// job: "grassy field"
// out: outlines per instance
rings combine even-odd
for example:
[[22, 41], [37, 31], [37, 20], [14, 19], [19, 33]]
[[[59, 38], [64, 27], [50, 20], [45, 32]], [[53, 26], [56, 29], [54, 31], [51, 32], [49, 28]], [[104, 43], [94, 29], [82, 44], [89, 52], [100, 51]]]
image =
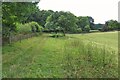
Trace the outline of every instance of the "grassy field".
[[73, 78], [71, 77], [80, 78], [106, 78], [117, 77], [118, 75], [118, 69], [117, 65], [118, 65], [117, 59], [118, 55], [117, 57], [118, 45], [117, 47], [118, 41], [117, 36], [118, 36], [117, 32], [108, 32], [104, 33], [100, 33], [80, 34], [67, 34], [66, 37], [56, 38], [49, 37], [49, 34], [44, 34], [41, 36], [31, 38], [23, 40], [21, 41], [23, 42], [17, 42], [13, 44], [3, 46], [3, 53], [2, 57], [3, 59], [3, 77], [26, 78], [32, 78], [30, 77], [37, 78], [63, 78], [67, 78], [65, 77]]
[[[98, 43], [96, 44], [104, 45], [108, 47], [110, 47], [116, 50], [117, 52], [118, 46], [118, 32], [116, 31], [112, 32], [105, 32], [99, 33], [101, 32], [96, 33], [84, 34], [81, 35], [80, 33], [79, 35], [77, 34], [78, 35], [74, 34], [72, 36], [85, 40], [83, 41], [88, 41]], [[70, 36], [71, 36], [72, 35], [70, 35]]]

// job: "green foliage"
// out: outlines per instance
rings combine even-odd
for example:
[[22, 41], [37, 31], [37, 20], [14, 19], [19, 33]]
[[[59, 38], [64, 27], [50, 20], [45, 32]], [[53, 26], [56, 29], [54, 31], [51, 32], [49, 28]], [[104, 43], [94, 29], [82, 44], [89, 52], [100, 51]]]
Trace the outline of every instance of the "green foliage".
[[59, 26], [57, 22], [56, 23], [56, 19], [53, 18], [53, 15], [52, 15], [48, 16], [48, 17], [46, 21], [45, 28], [52, 30], [57, 30], [55, 29], [59, 28]]
[[51, 10], [41, 10], [37, 11], [34, 13], [30, 15], [32, 16], [29, 16], [28, 20], [27, 18], [27, 22], [35, 21], [36, 22], [42, 26], [45, 27], [46, 20], [48, 16], [49, 16], [54, 12]]
[[77, 24], [76, 26], [77, 19], [76, 18], [72, 13], [68, 12], [54, 12], [52, 15], [48, 16], [46, 22], [45, 26], [46, 28], [55, 30], [58, 29], [62, 29], [66, 32], [75, 32], [77, 29]]
[[109, 20], [105, 22], [105, 26], [102, 27], [102, 31], [106, 31], [117, 30], [119, 29], [119, 23], [115, 20]]
[[77, 30], [77, 33], [81, 33], [82, 31], [81, 27], [80, 29], [79, 27]]
[[88, 25], [86, 25], [84, 29], [85, 32], [89, 32], [90, 30], [90, 26]]
[[95, 29], [94, 20], [91, 16], [87, 16], [89, 21], [91, 30], [94, 30]]
[[78, 27], [76, 23], [77, 23], [77, 19], [72, 13], [68, 12], [67, 14], [66, 12], [66, 18], [67, 16], [66, 22], [64, 24], [66, 23], [66, 27], [65, 30], [69, 32], [73, 32], [76, 31], [76, 30]]
[[57, 12], [53, 14], [49, 16], [48, 16], [46, 21], [45, 28], [50, 30], [54, 31], [55, 34], [53, 34], [53, 37], [58, 37], [60, 35], [57, 34], [58, 32], [61, 28], [58, 23], [57, 20], [58, 16], [57, 18], [58, 14], [56, 14]]
[[2, 19], [3, 28], [3, 32], [7, 32], [5, 33], [7, 34], [4, 33], [3, 36], [5, 35], [9, 36], [7, 33], [16, 32], [17, 26], [16, 28], [16, 23], [22, 23], [20, 22], [24, 23], [31, 14], [38, 10], [38, 8], [36, 6], [37, 3], [23, 2], [18, 2], [20, 3], [16, 2], [9, 2], [9, 3], [7, 2], [3, 2], [2, 5], [2, 10], [3, 14]]
[[24, 24], [20, 24], [18, 23], [16, 24], [18, 33], [21, 34], [19, 33], [23, 34], [35, 32], [42, 32], [43, 28], [44, 27], [40, 26], [37, 22], [31, 22]]
[[109, 30], [114, 30], [118, 28], [118, 22], [113, 20], [108, 21], [106, 22], [106, 26], [108, 26]]
[[87, 25], [89, 25], [92, 30], [94, 27], [94, 20], [93, 18], [89, 16], [81, 17], [77, 17], [73, 14], [69, 12], [65, 12], [61, 11], [58, 12], [58, 11], [55, 12], [51, 10], [40, 10], [42, 11], [38, 11], [33, 14], [31, 14], [31, 15], [28, 19], [27, 21], [29, 22], [32, 21], [38, 22], [38, 24], [39, 24], [46, 28], [51, 30], [55, 30], [60, 27], [61, 30], [62, 28], [65, 32], [70, 33], [76, 33], [78, 28], [79, 28], [83, 29], [81, 30], [84, 31], [84, 27]]
[[82, 29], [82, 31], [86, 30], [84, 29], [86, 25], [89, 25], [91, 27], [92, 24], [95, 24], [93, 22], [95, 21], [91, 18], [93, 17], [87, 17], [89, 16], [84, 17], [80, 16], [79, 18], [78, 16], [78, 20], [77, 23], [78, 27]]
[[17, 30], [18, 34], [22, 34], [31, 33], [31, 28], [29, 24], [30, 23], [22, 24], [17, 23], [16, 26], [17, 26]]
[[9, 28], [5, 27], [3, 27], [2, 30], [2, 36], [5, 37], [9, 37], [10, 32]]
[[29, 23], [32, 29], [32, 32], [42, 32], [43, 28], [43, 27], [36, 22], [31, 22]]
[[37, 12], [38, 8], [36, 6], [37, 3], [24, 2], [16, 3], [18, 2], [13, 2], [7, 3], [9, 2], [4, 2], [2, 3], [3, 17], [3, 22], [7, 22], [7, 23], [11, 22], [12, 23], [19, 22], [23, 22], [27, 19], [30, 14], [35, 13], [36, 10]]

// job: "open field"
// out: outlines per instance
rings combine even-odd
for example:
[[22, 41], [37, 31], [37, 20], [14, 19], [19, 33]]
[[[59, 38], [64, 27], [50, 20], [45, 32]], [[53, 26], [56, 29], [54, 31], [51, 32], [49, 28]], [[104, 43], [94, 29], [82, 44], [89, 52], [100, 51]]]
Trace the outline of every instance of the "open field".
[[20, 77], [27, 78], [32, 78], [30, 77], [37, 78], [43, 78], [50, 77], [48, 78], [56, 77], [63, 78], [67, 77], [84, 78], [107, 78], [116, 77], [117, 79], [118, 73], [118, 69], [117, 65], [118, 65], [117, 59], [118, 43], [118, 33], [116, 32], [107, 32], [103, 33], [99, 33], [79, 34], [67, 34], [66, 37], [56, 38], [49, 37], [49, 34], [44, 34], [41, 36], [31, 38], [20, 41], [22, 42], [17, 42], [13, 44], [3, 46], [3, 56], [2, 54], [3, 62], [3, 77], [22, 78]]
[[[81, 34], [83, 35], [79, 34], [72, 34], [72, 36], [82, 39], [85, 41], [93, 42], [100, 45], [104, 45], [108, 47], [110, 47], [115, 50], [117, 51], [118, 49], [118, 31], [113, 31], [115, 32], [101, 32], [86, 34]], [[70, 34], [70, 36], [71, 36], [71, 35]]]

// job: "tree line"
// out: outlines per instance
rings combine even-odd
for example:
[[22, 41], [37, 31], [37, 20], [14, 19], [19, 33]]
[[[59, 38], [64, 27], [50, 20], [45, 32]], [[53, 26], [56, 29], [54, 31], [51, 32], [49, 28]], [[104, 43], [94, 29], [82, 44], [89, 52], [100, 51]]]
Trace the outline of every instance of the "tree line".
[[[23, 2], [15, 3], [17, 2], [12, 2], [6, 3], [8, 2], [3, 2], [2, 5], [2, 13], [3, 11], [2, 20], [2, 31], [3, 37], [9, 37], [10, 35], [10, 33], [20, 34], [19, 32], [23, 33], [30, 32], [51, 32], [51, 31], [56, 33], [57, 34], [59, 32], [63, 32], [64, 36], [66, 32], [67, 33], [75, 33], [90, 32], [90, 30], [110, 31], [111, 30], [119, 30], [120, 28], [120, 23], [119, 23], [115, 20], [110, 20], [106, 21], [104, 25], [101, 26], [103, 27], [97, 28], [96, 29], [96, 24], [94, 24], [94, 19], [90, 16], [75, 16], [73, 13], [69, 12], [60, 11], [44, 10], [39, 10], [39, 9], [36, 5], [39, 3], [35, 2], [36, 3], [28, 2]], [[21, 31], [22, 30], [24, 31]]]
[[115, 20], [110, 20], [106, 21], [104, 25], [100, 30], [101, 31], [109, 31], [116, 30], [120, 30], [120, 23]]
[[78, 33], [83, 31], [85, 32], [89, 32], [91, 28], [92, 29], [93, 29], [94, 23], [94, 19], [92, 17], [88, 16], [80, 16], [78, 17], [73, 14], [70, 12], [58, 11], [46, 10], [42, 10], [40, 11], [39, 11], [33, 14], [29, 17], [29, 21], [35, 21], [37, 22], [45, 28], [45, 30], [56, 30], [61, 29], [68, 33]]
[[[95, 24], [94, 22], [94, 18], [93, 18], [90, 16], [76, 16], [70, 12], [59, 11], [45, 10], [41, 10], [33, 14], [29, 17], [29, 21], [34, 21], [39, 23], [39, 25], [42, 25], [45, 31], [46, 30], [50, 30], [48, 31], [55, 30], [61, 30], [61, 29], [65, 31], [67, 33], [79, 33], [86, 32], [90, 32], [90, 30], [108, 31], [117, 30], [119, 30], [120, 28], [120, 23], [117, 22], [119, 21], [113, 20], [112, 19], [105, 22], [105, 24]], [[96, 27], [100, 26], [99, 27], [99, 28]]]

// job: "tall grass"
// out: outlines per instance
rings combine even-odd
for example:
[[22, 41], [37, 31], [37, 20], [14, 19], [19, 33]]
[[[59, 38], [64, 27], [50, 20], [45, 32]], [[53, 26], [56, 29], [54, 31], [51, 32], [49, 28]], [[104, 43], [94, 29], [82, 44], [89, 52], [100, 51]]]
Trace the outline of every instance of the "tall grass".
[[64, 49], [65, 53], [63, 60], [64, 61], [64, 65], [63, 65], [65, 77], [70, 78], [74, 78], [72, 77], [77, 78], [109, 78], [118, 77], [118, 74], [117, 69], [118, 71], [117, 62], [117, 58], [115, 54], [115, 51], [113, 51], [109, 49], [108, 49], [104, 46], [98, 46], [92, 43], [85, 44], [85, 42], [84, 44], [81, 40], [77, 40], [73, 39], [75, 40], [71, 40], [67, 42]]
[[[108, 46], [105, 46], [93, 43], [89, 41], [88, 43], [86, 40], [86, 38], [78, 38], [76, 34], [76, 36], [71, 34], [71, 36], [68, 36], [56, 38], [49, 37], [49, 35], [47, 34], [42, 34], [44, 35], [38, 37], [34, 37], [29, 39], [22, 40], [20, 44], [20, 42], [13, 43], [15, 44], [7, 45], [3, 46], [3, 56], [2, 54], [3, 60], [3, 70], [2, 68], [3, 74], [1, 75], [5, 78], [6, 77], [12, 77], [17, 78], [15, 77], [30, 78], [30, 77], [37, 78], [115, 78], [113, 77], [117, 78], [118, 76], [118, 71], [117, 56], [115, 49], [108, 48]], [[111, 43], [115, 41], [111, 39]], [[82, 36], [77, 35], [80, 37]], [[102, 37], [98, 38], [101, 39], [101, 38]], [[106, 39], [101, 40], [102, 41]], [[107, 38], [106, 41], [108, 41]]]

